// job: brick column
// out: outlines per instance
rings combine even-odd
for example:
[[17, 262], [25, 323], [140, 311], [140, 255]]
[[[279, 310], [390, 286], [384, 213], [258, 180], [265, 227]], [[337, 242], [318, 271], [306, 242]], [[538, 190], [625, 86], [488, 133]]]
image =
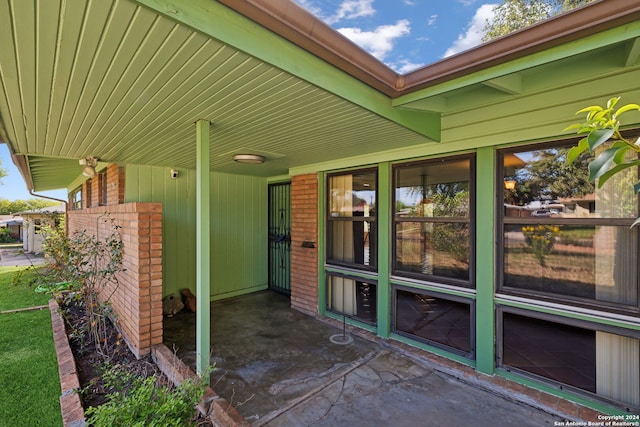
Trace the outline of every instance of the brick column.
[[[291, 301], [292, 307], [308, 314], [318, 315], [318, 184], [318, 174], [308, 174], [292, 177], [291, 188]], [[315, 243], [315, 248], [302, 247], [303, 241], [311, 241]]]
[[[117, 325], [130, 348], [137, 357], [149, 353], [152, 346], [162, 343], [162, 293], [163, 289], [162, 262], [162, 205], [158, 203], [130, 203], [110, 206], [108, 215], [121, 227], [119, 231], [124, 245], [123, 264], [124, 271], [118, 274], [118, 286], [116, 290], [111, 283], [104, 290], [104, 295], [108, 296], [114, 310], [117, 314]], [[104, 206], [82, 210], [70, 211], [68, 215], [69, 235], [82, 231], [95, 236], [107, 236], [111, 233], [110, 222], [104, 220], [105, 210]]]

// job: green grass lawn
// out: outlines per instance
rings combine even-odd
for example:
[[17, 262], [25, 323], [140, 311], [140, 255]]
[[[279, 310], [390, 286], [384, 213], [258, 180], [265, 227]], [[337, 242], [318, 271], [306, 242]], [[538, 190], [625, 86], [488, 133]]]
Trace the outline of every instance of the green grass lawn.
[[[62, 421], [59, 403], [60, 389], [56, 357], [52, 334], [49, 309], [43, 310], [0, 314], [0, 426], [62, 426]], [[48, 295], [34, 293], [34, 285], [29, 283], [29, 274], [23, 277], [18, 285], [12, 284], [12, 276], [25, 267], [0, 267], [0, 311], [48, 304]]]

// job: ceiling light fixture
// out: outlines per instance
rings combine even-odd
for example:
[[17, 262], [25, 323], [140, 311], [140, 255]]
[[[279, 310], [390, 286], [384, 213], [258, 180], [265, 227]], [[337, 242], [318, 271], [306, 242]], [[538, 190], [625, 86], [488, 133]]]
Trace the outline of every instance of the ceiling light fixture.
[[98, 160], [96, 157], [88, 157], [80, 160], [79, 159], [79, 163], [82, 167], [82, 174], [90, 178], [97, 176], [96, 168]]
[[256, 164], [260, 164], [264, 162], [265, 161], [265, 157], [260, 155], [252, 154], [238, 154], [233, 157], [234, 161], [239, 162], [237, 163]]

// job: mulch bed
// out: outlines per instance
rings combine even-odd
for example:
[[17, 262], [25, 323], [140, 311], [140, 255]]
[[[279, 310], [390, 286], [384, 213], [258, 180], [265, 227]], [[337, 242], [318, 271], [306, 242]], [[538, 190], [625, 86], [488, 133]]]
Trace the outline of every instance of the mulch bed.
[[107, 342], [102, 346], [106, 351], [106, 358], [99, 354], [91, 335], [82, 329], [87, 323], [87, 315], [84, 306], [77, 302], [72, 301], [62, 304], [63, 316], [65, 320], [67, 333], [76, 364], [81, 390], [80, 396], [85, 409], [91, 406], [98, 406], [107, 401], [107, 394], [113, 391], [107, 387], [101, 376], [108, 367], [116, 367], [134, 375], [144, 378], [155, 376], [157, 385], [170, 385], [170, 382], [148, 354], [138, 360], [130, 350], [120, 334], [111, 322], [107, 322], [106, 337]]
[[[80, 302], [72, 300], [59, 303], [61, 308], [70, 345], [75, 361], [81, 390], [79, 394], [84, 409], [101, 405], [108, 400], [107, 395], [115, 391], [108, 387], [103, 378], [103, 375], [107, 368], [116, 367], [121, 371], [142, 378], [155, 377], [156, 386], [174, 386], [171, 382], [155, 363], [150, 355], [137, 359], [128, 347], [122, 336], [111, 322], [107, 321], [106, 336], [106, 342], [102, 346], [107, 356], [106, 358], [98, 352], [90, 334], [83, 330], [83, 325], [87, 324], [87, 316], [85, 308]], [[200, 415], [193, 423], [198, 426], [211, 426], [211, 422]]]

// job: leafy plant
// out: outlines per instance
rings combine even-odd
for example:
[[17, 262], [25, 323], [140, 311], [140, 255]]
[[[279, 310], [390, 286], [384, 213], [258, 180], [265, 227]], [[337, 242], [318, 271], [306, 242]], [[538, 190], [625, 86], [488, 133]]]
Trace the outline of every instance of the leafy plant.
[[[615, 110], [620, 97], [615, 97], [608, 100], [606, 108], [596, 105], [581, 109], [576, 114], [586, 114], [586, 122], [570, 125], [565, 130], [575, 130], [578, 135], [587, 135], [579, 141], [578, 145], [572, 148], [567, 155], [567, 159], [570, 164], [587, 150], [592, 153], [599, 153], [596, 158], [589, 163], [589, 180], [597, 182], [597, 187], [601, 188], [611, 177], [629, 168], [637, 168], [640, 164], [640, 160], [637, 155], [640, 151], [640, 138], [636, 138], [635, 142], [624, 138], [619, 129], [620, 125], [619, 117], [623, 114], [630, 111], [640, 111], [640, 104], [627, 104]], [[634, 193], [640, 193], [640, 179], [632, 185]], [[632, 227], [640, 224], [640, 217], [633, 222]], [[630, 158], [629, 153], [637, 154]], [[609, 141], [611, 145], [603, 145]]]
[[17, 240], [13, 237], [9, 228], [0, 228], [0, 243], [11, 243]]
[[202, 380], [187, 380], [180, 385], [175, 387], [157, 384], [156, 377], [141, 378], [116, 367], [107, 371], [103, 377], [108, 387], [113, 391], [108, 394], [108, 402], [97, 407], [91, 407], [85, 412], [88, 418], [87, 425], [101, 427], [138, 426], [142, 427], [153, 426], [163, 427], [168, 426], [185, 426], [192, 425], [195, 413], [194, 408], [203, 395], [206, 385]]
[[531, 247], [533, 255], [534, 255], [540, 265], [544, 267], [546, 264], [545, 258], [552, 252], [556, 237], [560, 231], [557, 226], [545, 225], [539, 225], [535, 226], [528, 226], [522, 227], [522, 232], [525, 238], [525, 242]]
[[91, 235], [84, 231], [76, 233], [67, 238], [63, 226], [44, 228], [45, 240], [44, 249], [48, 262], [48, 288], [54, 293], [62, 287], [68, 287], [71, 292], [67, 294], [69, 298], [75, 297], [82, 301], [87, 315], [87, 320], [82, 331], [74, 331], [75, 336], [84, 337], [83, 333], [87, 334], [96, 347], [97, 352], [105, 359], [109, 357], [106, 337], [107, 333], [107, 322], [113, 320], [115, 316], [108, 301], [118, 286], [118, 273], [124, 271], [122, 264], [123, 243], [119, 233], [120, 228], [111, 217], [105, 214], [98, 218], [98, 230], [108, 230], [108, 236]]

